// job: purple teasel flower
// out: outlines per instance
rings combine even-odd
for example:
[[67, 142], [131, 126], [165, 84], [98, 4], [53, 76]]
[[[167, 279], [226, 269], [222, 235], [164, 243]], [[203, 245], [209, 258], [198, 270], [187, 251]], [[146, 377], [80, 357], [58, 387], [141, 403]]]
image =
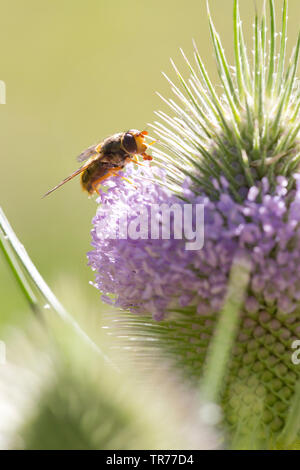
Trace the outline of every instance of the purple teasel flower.
[[[256, 17], [254, 28], [254, 64], [250, 68], [243, 36], [237, 1], [234, 0], [234, 40], [235, 62], [234, 73], [228, 64], [220, 40], [209, 15], [210, 28], [223, 94], [219, 96], [211, 82], [195, 46], [195, 66], [184, 56], [191, 76], [186, 81], [173, 63], [180, 86], [169, 81], [177, 101], [163, 99], [173, 113], [157, 112], [159, 119], [152, 127], [160, 140], [160, 148], [153, 150], [154, 163], [166, 169], [163, 175], [154, 168], [140, 170], [128, 166], [126, 171], [138, 188], [117, 177], [111, 180], [108, 190], [100, 194], [98, 211], [93, 221], [92, 240], [93, 250], [88, 253], [89, 264], [96, 274], [95, 286], [101, 291], [103, 300], [132, 313], [124, 315], [127, 327], [122, 334], [128, 337], [130, 324], [134, 339], [140, 338], [140, 344], [151, 351], [153, 344], [176, 364], [177, 368], [197, 383], [203, 375], [222, 312], [226, 308], [226, 297], [230, 289], [230, 277], [236, 259], [246, 258], [249, 263], [249, 277], [239, 314], [234, 343], [218, 384], [218, 394], [233, 440], [236, 433], [246, 433], [249, 441], [254, 432], [257, 447], [297, 446], [300, 441], [300, 367], [292, 350], [300, 337], [300, 183], [299, 176], [300, 150], [300, 92], [295, 83], [300, 47], [300, 35], [287, 69], [284, 73], [287, 13], [287, 2], [284, 0], [279, 53], [276, 58], [275, 9], [270, 0], [270, 42], [267, 48], [265, 10], [260, 23]], [[198, 250], [186, 250], [186, 239], [175, 237], [176, 223], [169, 239], [153, 239], [148, 217], [154, 204], [183, 207], [186, 203], [204, 205], [204, 246]], [[135, 226], [144, 218], [144, 228], [140, 237], [115, 237], [116, 228], [125, 212], [127, 216], [127, 227]], [[156, 341], [147, 346], [144, 341], [147, 335]], [[165, 222], [160, 218], [162, 231]]]
[[[250, 188], [244, 203], [237, 203], [229, 193], [225, 183], [219, 200], [213, 201], [205, 195], [196, 196], [187, 187], [182, 194], [194, 204], [203, 204], [205, 208], [204, 243], [203, 249], [195, 251], [185, 249], [185, 239], [155, 240], [151, 239], [150, 224], [144, 239], [131, 239], [128, 233], [124, 239], [110, 237], [117, 231], [120, 219], [126, 212], [128, 225], [138, 217], [142, 207], [150, 216], [152, 205], [165, 203], [170, 207], [175, 203], [182, 206], [187, 203], [171, 194], [168, 190], [153, 182], [151, 168], [143, 171], [150, 179], [140, 179], [141, 170], [131, 168], [131, 175], [138, 187], [129, 184], [120, 177], [113, 178], [109, 189], [98, 198], [100, 205], [93, 222], [92, 243], [94, 250], [88, 253], [89, 264], [96, 273], [95, 285], [103, 294], [102, 299], [123, 309], [142, 314], [151, 313], [155, 320], [166, 318], [173, 307], [195, 305], [199, 314], [212, 314], [221, 308], [225, 297], [229, 274], [233, 260], [237, 253], [246, 255], [251, 261], [251, 282], [248, 296], [245, 303], [246, 310], [252, 313], [258, 311], [263, 305], [276, 306], [285, 315], [295, 311], [300, 298], [300, 181], [287, 198], [287, 179], [278, 176], [278, 184], [273, 194], [268, 194], [268, 181], [264, 178], [261, 185]], [[109, 220], [106, 214], [109, 207]], [[107, 295], [114, 294], [115, 299]]]
[[[88, 253], [89, 264], [96, 274], [95, 286], [101, 291], [103, 301], [132, 312], [134, 316], [145, 315], [149, 323], [149, 315], [169, 330], [173, 345], [163, 329], [161, 338], [158, 328], [156, 335], [162, 348], [167, 347], [167, 352], [191, 378], [198, 379], [214, 329], [217, 313], [222, 308], [226, 295], [231, 267], [236, 255], [245, 256], [251, 260], [251, 271], [249, 284], [241, 314], [241, 324], [234, 350], [227, 390], [224, 396], [228, 423], [235, 426], [239, 416], [245, 406], [243, 400], [237, 404], [233, 397], [243, 395], [245, 391], [238, 382], [243, 378], [252, 379], [253, 396], [267, 395], [263, 419], [276, 435], [283, 429], [288, 408], [287, 402], [293, 395], [293, 388], [299, 376], [298, 370], [291, 362], [291, 344], [300, 337], [299, 303], [300, 293], [300, 179], [292, 191], [287, 191], [287, 179], [278, 176], [276, 189], [271, 193], [266, 177], [259, 185], [250, 188], [243, 203], [236, 202], [230, 193], [224, 180], [219, 200], [213, 200], [204, 194], [197, 196], [186, 187], [183, 195], [194, 204], [201, 203], [205, 206], [204, 245], [200, 251], [185, 250], [185, 240], [171, 239], [167, 240], [111, 238], [117, 227], [121, 216], [127, 211], [127, 225], [136, 220], [142, 206], [150, 215], [152, 204], [182, 205], [186, 203], [159, 184], [154, 184], [151, 179], [152, 171], [148, 168], [143, 170], [144, 177], [148, 174], [149, 179], [140, 179], [141, 170], [132, 168], [128, 172], [138, 188], [117, 177], [111, 180], [109, 189], [98, 198], [99, 208], [93, 220], [92, 241], [93, 250]], [[143, 327], [142, 342], [147, 332], [147, 327]], [[110, 210], [108, 223], [106, 205]], [[133, 325], [133, 337], [137, 333]], [[154, 332], [148, 331], [150, 338]]]

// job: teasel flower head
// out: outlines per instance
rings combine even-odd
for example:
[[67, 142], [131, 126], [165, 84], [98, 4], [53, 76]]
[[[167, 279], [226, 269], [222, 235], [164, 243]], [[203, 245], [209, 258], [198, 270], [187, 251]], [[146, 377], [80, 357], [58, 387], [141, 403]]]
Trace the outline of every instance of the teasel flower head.
[[[159, 148], [153, 150], [154, 161], [160, 168], [128, 169], [137, 188], [116, 177], [107, 192], [100, 195], [99, 206], [92, 233], [94, 249], [88, 254], [90, 266], [97, 272], [95, 286], [104, 294], [103, 299], [131, 312], [120, 314], [121, 318], [114, 321], [121, 327], [122, 336], [135, 341], [135, 346], [152, 353], [154, 346], [165, 353], [193, 382], [203, 381], [203, 389], [211, 391], [209, 398], [222, 403], [225, 421], [233, 445], [241, 446], [254, 440], [259, 448], [295, 444], [299, 438], [300, 408], [299, 382], [300, 368], [293, 361], [293, 348], [300, 337], [300, 193], [299, 165], [300, 153], [300, 126], [299, 122], [300, 92], [296, 76], [300, 43], [299, 37], [290, 59], [286, 62], [287, 18], [287, 1], [283, 1], [282, 32], [278, 37], [275, 30], [275, 12], [273, 0], [269, 1], [270, 17], [268, 35], [265, 3], [261, 20], [255, 15], [253, 61], [249, 59], [243, 35], [237, 0], [234, 0], [234, 41], [235, 67], [230, 67], [208, 10], [210, 30], [222, 91], [218, 93], [211, 81], [195, 44], [193, 62], [183, 54], [189, 76], [187, 80], [174, 64], [176, 83], [168, 78], [175, 98], [163, 99], [171, 112], [157, 112], [159, 119], [151, 126], [159, 139]], [[196, 251], [185, 250], [185, 240], [177, 239], [172, 232], [170, 241], [143, 236], [138, 239], [109, 237], [122, 213], [128, 213], [128, 225], [135, 220], [141, 209], [150, 214], [153, 204], [173, 205], [204, 204], [204, 247]], [[104, 223], [108, 206], [110, 210], [110, 222]]]

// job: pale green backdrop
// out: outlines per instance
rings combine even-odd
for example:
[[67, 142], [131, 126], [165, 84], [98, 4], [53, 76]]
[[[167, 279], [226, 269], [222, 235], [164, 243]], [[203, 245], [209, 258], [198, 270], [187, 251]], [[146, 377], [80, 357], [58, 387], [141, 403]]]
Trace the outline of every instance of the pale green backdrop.
[[[170, 55], [181, 65], [180, 46], [191, 56], [193, 37], [213, 79], [216, 75], [204, 0], [7, 0], [0, 3], [0, 79], [5, 81], [7, 88], [7, 104], [0, 106], [0, 144], [1, 148], [0, 203], [37, 266], [63, 302], [72, 310], [70, 291], [74, 290], [74, 300], [80, 291], [85, 300], [85, 308], [103, 311], [98, 292], [87, 283], [93, 279], [93, 274], [86, 265], [86, 253], [90, 247], [91, 220], [96, 209], [96, 203], [81, 192], [78, 181], [74, 181], [44, 200], [40, 196], [77, 167], [75, 157], [82, 149], [112, 133], [130, 128], [143, 128], [154, 119], [154, 111], [161, 106], [156, 90], [168, 95], [168, 87], [160, 71], [172, 72], [169, 61]], [[0, 257], [0, 324], [14, 324], [29, 311], [2, 257]], [[232, 64], [232, 0], [210, 0], [211, 10]], [[300, 0], [289, 0], [289, 45], [294, 44], [299, 24]], [[254, 2], [241, 0], [241, 13], [248, 41], [252, 36]], [[277, 11], [282, 1], [275, 0]], [[263, 0], [257, 0], [256, 4], [260, 8]]]

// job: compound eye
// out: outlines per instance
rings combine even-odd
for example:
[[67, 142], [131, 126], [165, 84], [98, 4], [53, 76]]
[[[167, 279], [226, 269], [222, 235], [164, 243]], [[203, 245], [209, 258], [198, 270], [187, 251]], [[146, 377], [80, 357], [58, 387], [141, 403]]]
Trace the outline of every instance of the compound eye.
[[129, 153], [136, 153], [137, 149], [137, 147], [135, 139], [133, 135], [129, 133], [126, 133], [123, 138], [123, 139], [122, 143], [125, 150]]

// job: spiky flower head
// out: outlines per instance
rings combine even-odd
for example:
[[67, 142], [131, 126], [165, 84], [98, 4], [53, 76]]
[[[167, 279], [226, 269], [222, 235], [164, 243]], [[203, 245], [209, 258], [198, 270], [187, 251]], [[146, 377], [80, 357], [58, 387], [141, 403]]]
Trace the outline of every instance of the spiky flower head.
[[220, 39], [214, 27], [208, 10], [210, 28], [223, 94], [219, 97], [209, 78], [196, 46], [194, 44], [194, 65], [182, 53], [190, 72], [189, 80], [185, 80], [173, 62], [172, 63], [179, 81], [178, 87], [167, 77], [179, 104], [170, 99], [165, 101], [172, 111], [173, 117], [158, 111], [159, 121], [153, 126], [167, 151], [155, 153], [156, 159], [168, 166], [169, 178], [179, 191], [186, 176], [192, 177], [193, 183], [192, 188], [197, 193], [203, 189], [214, 199], [219, 197], [220, 192], [215, 186], [215, 181], [222, 182], [222, 177], [226, 179], [232, 196], [238, 202], [242, 202], [248, 194], [249, 188], [258, 184], [265, 176], [268, 180], [272, 191], [276, 186], [276, 175], [288, 178], [288, 188], [293, 187], [293, 174], [298, 170], [300, 154], [299, 123], [300, 90], [297, 86], [296, 74], [298, 62], [300, 41], [299, 36], [286, 70], [285, 66], [287, 6], [286, 0], [283, 7], [282, 30], [278, 55], [276, 47], [275, 16], [273, 2], [270, 2], [270, 34], [269, 49], [267, 54], [267, 34], [265, 12], [260, 23], [256, 15], [254, 27], [253, 65], [250, 67], [243, 36], [237, 1], [234, 5], [234, 39], [235, 65], [233, 69], [228, 65]]
[[[164, 100], [171, 109], [172, 116], [159, 112], [159, 121], [152, 125], [160, 140], [160, 149], [153, 152], [155, 161], [166, 170], [162, 177], [150, 169], [139, 170], [131, 169], [132, 175], [137, 182], [138, 190], [117, 178], [108, 191], [101, 195], [92, 233], [94, 250], [89, 253], [89, 262], [96, 273], [96, 286], [105, 294], [114, 294], [116, 305], [142, 316], [138, 317], [126, 314], [126, 337], [130, 326], [135, 339], [141, 337], [140, 348], [159, 347], [190, 379], [201, 380], [208, 399], [220, 401], [223, 405], [225, 420], [232, 437], [238, 432], [241, 444], [241, 428], [245, 433], [248, 444], [255, 437], [256, 446], [266, 447], [290, 444], [297, 440], [300, 420], [299, 389], [300, 367], [292, 362], [293, 346], [300, 336], [300, 188], [298, 172], [300, 154], [299, 125], [300, 91], [297, 87], [296, 75], [300, 42], [299, 38], [287, 67], [285, 61], [286, 45], [287, 1], [283, 3], [282, 30], [277, 48], [274, 4], [270, 1], [270, 38], [268, 42], [265, 7], [261, 19], [255, 18], [253, 62], [249, 60], [243, 36], [237, 0], [234, 4], [234, 36], [235, 68], [230, 68], [208, 10], [210, 28], [223, 94], [216, 93], [195, 45], [193, 64], [184, 56], [190, 75], [186, 81], [173, 63], [179, 85], [168, 80], [177, 99]], [[150, 214], [153, 204], [174, 204], [183, 205], [188, 202], [205, 206], [204, 247], [196, 252], [186, 250], [184, 241], [172, 236], [170, 240], [152, 239], [148, 237], [120, 239], [103, 237], [104, 208], [109, 206], [114, 214], [105, 232], [112, 230], [119, 216], [126, 211], [130, 222], [136, 218], [141, 206]], [[112, 298], [106, 295], [103, 299], [112, 303]], [[145, 337], [158, 340], [145, 343]]]

